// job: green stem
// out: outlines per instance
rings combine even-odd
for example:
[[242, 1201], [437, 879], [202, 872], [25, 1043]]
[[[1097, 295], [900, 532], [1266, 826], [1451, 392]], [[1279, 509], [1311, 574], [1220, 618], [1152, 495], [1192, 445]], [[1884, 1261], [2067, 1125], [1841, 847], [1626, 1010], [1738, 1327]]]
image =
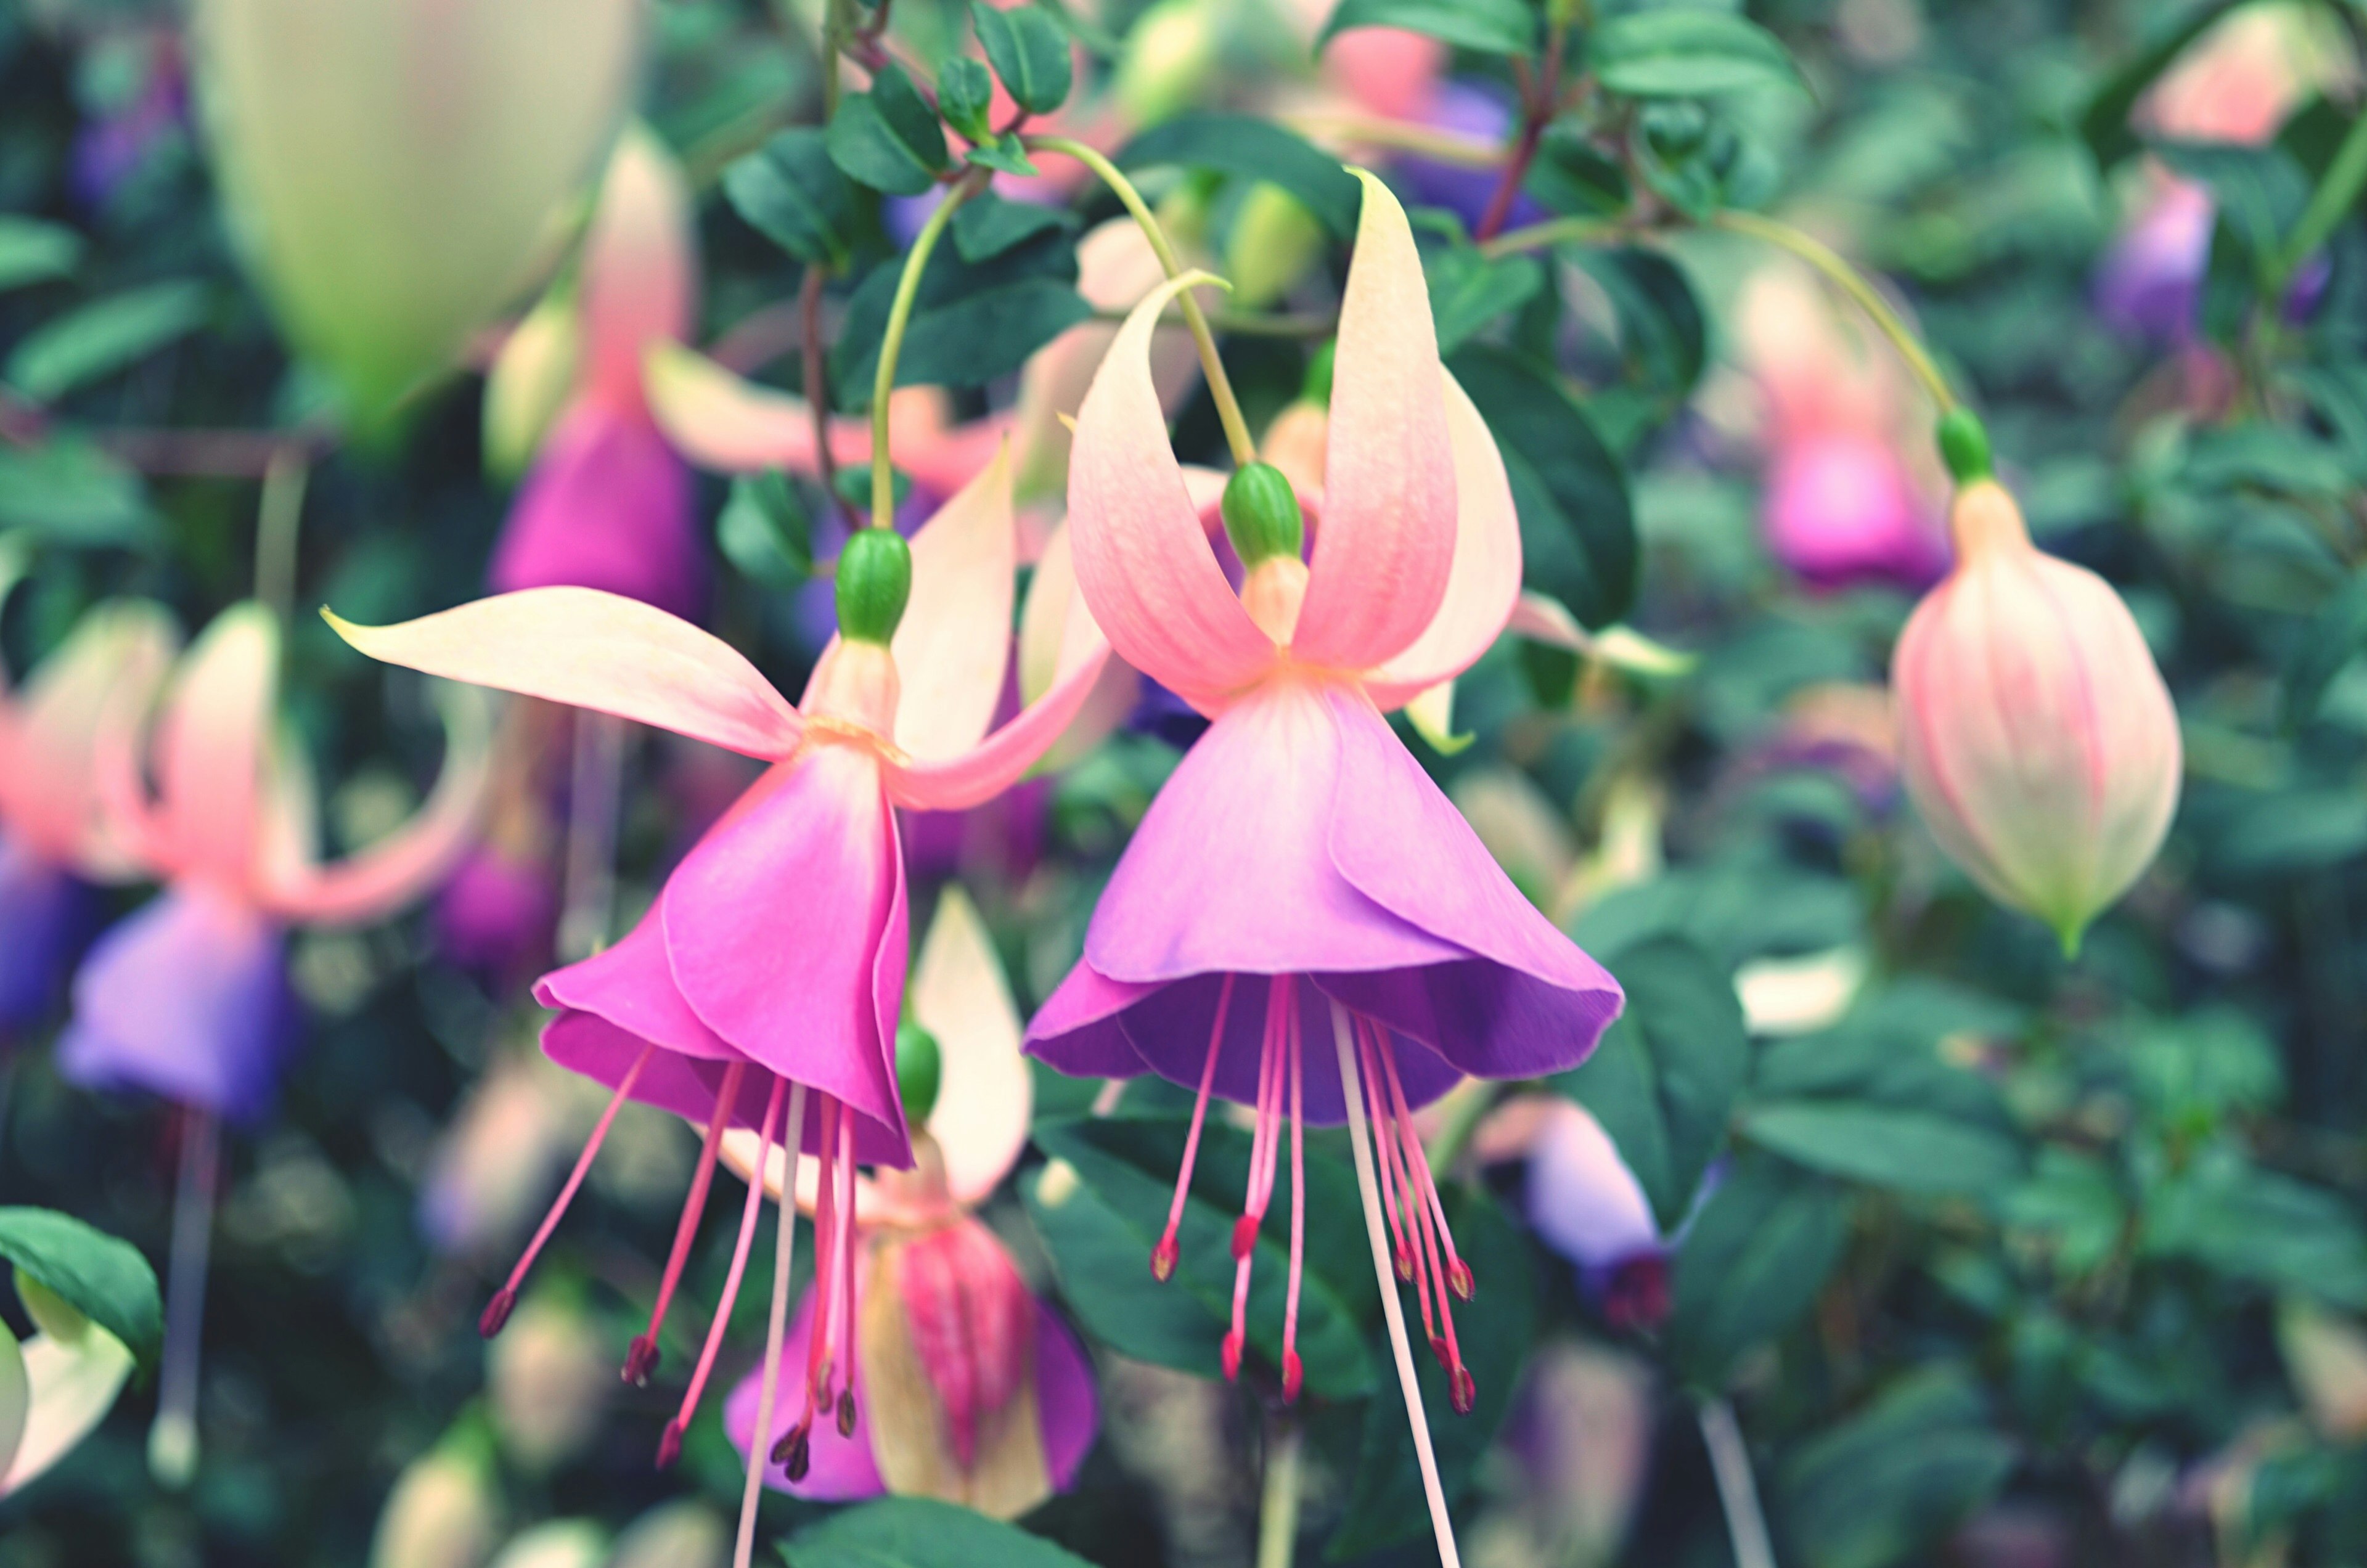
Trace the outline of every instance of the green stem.
[[849, 0], [826, 0], [821, 66], [822, 123], [826, 127], [834, 117], [840, 96], [839, 62], [848, 36], [846, 7]]
[[872, 413], [872, 527], [886, 529], [893, 526], [894, 501], [893, 470], [889, 446], [889, 405], [900, 348], [925, 265], [955, 211], [983, 186], [985, 170], [972, 170], [954, 184], [930, 215], [908, 253], [886, 323], [875, 380]]
[[[1130, 180], [1099, 152], [1067, 137], [1024, 136], [1022, 144], [1029, 150], [1062, 154], [1083, 164], [1116, 195], [1144, 232], [1168, 278], [1174, 279], [1185, 272], [1160, 223]], [[1256, 450], [1221, 362], [1207, 319], [1188, 289], [1177, 298], [1197, 346], [1213, 400], [1236, 464], [1244, 467], [1256, 460]]]
[[1295, 1415], [1286, 1409], [1276, 1411], [1269, 1420], [1263, 1467], [1263, 1481], [1255, 1568], [1292, 1568], [1299, 1518], [1301, 1430]]
[[1546, 249], [1567, 243], [1591, 244], [1622, 244], [1635, 238], [1635, 231], [1621, 221], [1565, 217], [1508, 231], [1479, 245], [1481, 254], [1491, 259], [1531, 250]]
[[1752, 237], [1784, 250], [1811, 265], [1851, 298], [1890, 341], [1931, 394], [1942, 416], [1955, 409], [1958, 401], [1922, 344], [1868, 280], [1838, 254], [1811, 236], [1786, 224], [1751, 213], [1726, 209], [1711, 220], [1718, 227]]
[[264, 471], [258, 504], [255, 585], [255, 597], [284, 620], [290, 611], [296, 584], [298, 547], [302, 506], [309, 481], [310, 459], [303, 446], [291, 443], [276, 449]]
[[2270, 272], [2264, 307], [2271, 311], [2279, 310], [2292, 277], [2329, 236], [2356, 204], [2362, 189], [2367, 187], [2367, 112], [2362, 112], [2353, 122]]

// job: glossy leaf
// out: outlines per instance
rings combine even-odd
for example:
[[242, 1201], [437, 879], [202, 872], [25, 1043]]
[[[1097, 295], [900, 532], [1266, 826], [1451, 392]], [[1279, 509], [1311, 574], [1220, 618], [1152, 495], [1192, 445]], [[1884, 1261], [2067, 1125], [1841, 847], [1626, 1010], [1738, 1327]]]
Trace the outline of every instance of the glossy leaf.
[[1783, 43], [1761, 27], [1737, 13], [1684, 7], [1626, 12], [1603, 20], [1587, 39], [1587, 64], [1607, 90], [1632, 97], [1709, 96], [1770, 86], [1805, 86], [1804, 78]]
[[737, 159], [724, 170], [723, 185], [727, 200], [747, 223], [801, 262], [840, 266], [848, 259], [855, 236], [859, 193], [830, 154], [827, 133], [815, 127], [797, 127], [777, 133], [757, 152]]
[[1091, 1568], [1084, 1561], [1052, 1542], [957, 1505], [921, 1497], [888, 1497], [830, 1514], [781, 1542], [781, 1555], [796, 1568]]
[[[1015, 371], [1040, 347], [1067, 328], [1091, 318], [1093, 310], [1075, 291], [1076, 259], [1060, 231], [1006, 247], [982, 262], [971, 263], [954, 246], [939, 246], [924, 267], [897, 366], [898, 385], [976, 385]], [[844, 403], [858, 407], [867, 402], [889, 305], [901, 273], [900, 257], [875, 268], [849, 302], [832, 357], [832, 380]]]
[[893, 195], [919, 196], [934, 186], [936, 174], [949, 165], [948, 151], [938, 119], [900, 67], [886, 64], [875, 76], [871, 91], [845, 96], [827, 130], [825, 145], [831, 160], [854, 181]]
[[1516, 255], [1489, 259], [1469, 245], [1445, 247], [1428, 258], [1425, 268], [1439, 352], [1448, 356], [1488, 325], [1527, 304], [1546, 285], [1543, 265], [1533, 256]]
[[979, 0], [972, 0], [972, 23], [995, 73], [1016, 103], [1033, 114], [1047, 114], [1059, 107], [1070, 93], [1073, 77], [1069, 39], [1044, 11], [1030, 4], [1001, 8]]
[[785, 592], [799, 587], [811, 576], [810, 517], [793, 486], [783, 475], [777, 472], [737, 477], [718, 523], [718, 544], [729, 560], [744, 576], [768, 589]]
[[1672, 1270], [1669, 1337], [1687, 1377], [1703, 1387], [1721, 1388], [1734, 1361], [1746, 1351], [1784, 1332], [1806, 1309], [1840, 1258], [1851, 1208], [1846, 1194], [1823, 1179], [1759, 1156], [1738, 1159], [1693, 1221]]
[[1064, 209], [1036, 202], [1006, 199], [986, 190], [968, 201], [956, 213], [950, 222], [953, 242], [963, 261], [980, 264], [1014, 248], [1051, 233], [1072, 234], [1079, 224], [1074, 215]]
[[1880, 1393], [1868, 1406], [1798, 1446], [1783, 1471], [1780, 1485], [1785, 1532], [1800, 1560], [1825, 1568], [1875, 1568], [1922, 1558], [2004, 1484], [2020, 1459], [2019, 1445], [1991, 1426], [1984, 1402], [1965, 1372], [1953, 1367], [1913, 1372]]
[[85, 247], [80, 234], [64, 226], [15, 214], [0, 214], [0, 291], [70, 276], [78, 265]]
[[154, 1270], [134, 1247], [68, 1215], [39, 1207], [0, 1207], [0, 1257], [122, 1342], [143, 1365], [153, 1364], [162, 1337], [162, 1304]]
[[1901, 1191], [1979, 1194], [1999, 1190], [2021, 1176], [2024, 1163], [2021, 1148], [1994, 1129], [1942, 1116], [1861, 1101], [1840, 1100], [1795, 1100], [1761, 1102], [1744, 1109], [1738, 1120], [1738, 1131], [1750, 1140], [1811, 1169]]
[[140, 476], [91, 446], [68, 439], [54, 439], [41, 446], [24, 449], [0, 444], [0, 528], [20, 528], [58, 543], [86, 546], [145, 544], [153, 538], [157, 528]]

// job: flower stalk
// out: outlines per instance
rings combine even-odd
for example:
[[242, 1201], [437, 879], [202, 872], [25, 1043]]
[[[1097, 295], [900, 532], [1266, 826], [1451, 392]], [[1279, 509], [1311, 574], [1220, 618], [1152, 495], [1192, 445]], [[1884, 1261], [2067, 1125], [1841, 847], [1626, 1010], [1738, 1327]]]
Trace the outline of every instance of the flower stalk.
[[1299, 1515], [1302, 1431], [1297, 1416], [1287, 1409], [1275, 1411], [1269, 1418], [1264, 1457], [1256, 1568], [1289, 1568], [1294, 1559]]
[[[762, 1435], [773, 1431], [791, 1282], [798, 1190], [808, 1086], [800, 1082], [790, 1085], [782, 1143], [787, 1163], [778, 1198], [774, 1268], [755, 1431]], [[761, 1442], [750, 1443], [734, 1554], [734, 1568], [752, 1568], [756, 1518], [766, 1457]], [[751, 1185], [761, 1190], [765, 1174], [761, 1168], [750, 1174]]]
[[1730, 1402], [1721, 1397], [1704, 1402], [1697, 1414], [1710, 1459], [1738, 1568], [1777, 1568], [1769, 1530], [1760, 1505], [1748, 1451]]
[[1717, 227], [1758, 239], [1805, 260], [1852, 299], [1892, 344], [1933, 400], [1942, 416], [1954, 411], [1959, 402], [1922, 344], [1873, 285], [1840, 254], [1805, 231], [1761, 215], [1729, 209], [1718, 212], [1711, 220]]
[[984, 186], [986, 171], [974, 169], [955, 183], [929, 216], [908, 254], [886, 324], [875, 379], [872, 412], [872, 504], [870, 525], [874, 529], [892, 529], [894, 510], [893, 468], [889, 447], [889, 406], [901, 344], [926, 264], [955, 212]]
[[311, 457], [303, 446], [289, 443], [274, 449], [263, 474], [258, 507], [255, 588], [255, 597], [284, 620], [289, 612], [295, 591], [300, 517], [310, 476]]
[[178, 1191], [176, 1200], [169, 1269], [167, 1328], [159, 1379], [159, 1404], [147, 1441], [150, 1472], [160, 1484], [176, 1491], [187, 1486], [195, 1474], [199, 1447], [198, 1414], [204, 1303], [219, 1174], [220, 1122], [210, 1112], [192, 1106], [184, 1112]]

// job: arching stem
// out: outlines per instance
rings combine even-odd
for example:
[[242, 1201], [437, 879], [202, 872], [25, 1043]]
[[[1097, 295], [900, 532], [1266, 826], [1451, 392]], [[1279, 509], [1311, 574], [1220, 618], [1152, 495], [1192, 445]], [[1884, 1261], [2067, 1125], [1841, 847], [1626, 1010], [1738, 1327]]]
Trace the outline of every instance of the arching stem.
[[263, 475], [259, 496], [255, 569], [255, 596], [284, 621], [291, 609], [295, 588], [301, 511], [309, 481], [311, 460], [305, 446], [292, 442], [275, 448]]
[[[1114, 192], [1143, 231], [1169, 279], [1180, 277], [1185, 271], [1161, 226], [1128, 177], [1098, 151], [1065, 136], [1030, 136], [1022, 139], [1026, 149], [1069, 156], [1082, 164]], [[1179, 295], [1179, 303], [1197, 347], [1213, 400], [1236, 465], [1245, 466], [1256, 459], [1256, 449], [1220, 359], [1207, 318], [1189, 290]]]
[[183, 1114], [181, 1156], [169, 1265], [167, 1327], [159, 1378], [159, 1404], [148, 1440], [149, 1469], [160, 1485], [178, 1491], [193, 1478], [198, 1456], [198, 1412], [204, 1305], [219, 1166], [219, 1122], [210, 1111], [191, 1105]]
[[[782, 1140], [786, 1170], [776, 1200], [777, 1220], [772, 1290], [755, 1424], [752, 1430], [734, 1559], [735, 1568], [752, 1568], [757, 1510], [776, 1410], [777, 1388], [784, 1344], [787, 1307], [790, 1295], [798, 1188], [808, 1086], [792, 1082]], [[760, 1168], [751, 1178], [761, 1186], [766, 1174]]]
[[1957, 400], [1922, 344], [1873, 285], [1840, 255], [1807, 233], [1761, 215], [1729, 209], [1718, 212], [1711, 220], [1717, 226], [1761, 240], [1794, 254], [1807, 263], [1850, 297], [1893, 344], [1931, 396], [1942, 416], [1957, 407]]
[[876, 373], [872, 411], [872, 502], [870, 526], [884, 529], [893, 526], [894, 503], [893, 469], [889, 447], [889, 406], [900, 348], [920, 283], [929, 258], [954, 213], [984, 186], [985, 171], [973, 169], [952, 186], [929, 216], [906, 257], [886, 323]]

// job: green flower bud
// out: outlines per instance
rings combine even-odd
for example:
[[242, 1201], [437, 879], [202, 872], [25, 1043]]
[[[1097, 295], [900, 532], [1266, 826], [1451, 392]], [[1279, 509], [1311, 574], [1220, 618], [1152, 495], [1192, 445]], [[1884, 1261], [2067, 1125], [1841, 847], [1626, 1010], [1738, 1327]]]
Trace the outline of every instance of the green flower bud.
[[1949, 412], [1938, 423], [1937, 437], [1945, 464], [1960, 487], [1991, 476], [1992, 457], [1989, 440], [1980, 419], [1969, 410], [1960, 406]]
[[1221, 502], [1221, 513], [1229, 539], [1245, 566], [1251, 567], [1279, 555], [1297, 559], [1303, 542], [1303, 520], [1292, 483], [1277, 467], [1257, 461], [1236, 471], [1226, 485]]
[[1317, 350], [1309, 362], [1302, 386], [1301, 397], [1307, 400], [1327, 408], [1331, 395], [1336, 358], [1336, 340], [1326, 340]]
[[940, 1047], [933, 1033], [909, 1020], [899, 1026], [896, 1042], [896, 1069], [899, 1090], [908, 1125], [917, 1126], [925, 1122], [933, 1111], [941, 1087], [942, 1059]]
[[907, 542], [891, 529], [867, 528], [855, 532], [842, 551], [836, 571], [835, 596], [841, 633], [849, 639], [885, 644], [893, 637], [906, 606], [911, 590], [911, 554]]

